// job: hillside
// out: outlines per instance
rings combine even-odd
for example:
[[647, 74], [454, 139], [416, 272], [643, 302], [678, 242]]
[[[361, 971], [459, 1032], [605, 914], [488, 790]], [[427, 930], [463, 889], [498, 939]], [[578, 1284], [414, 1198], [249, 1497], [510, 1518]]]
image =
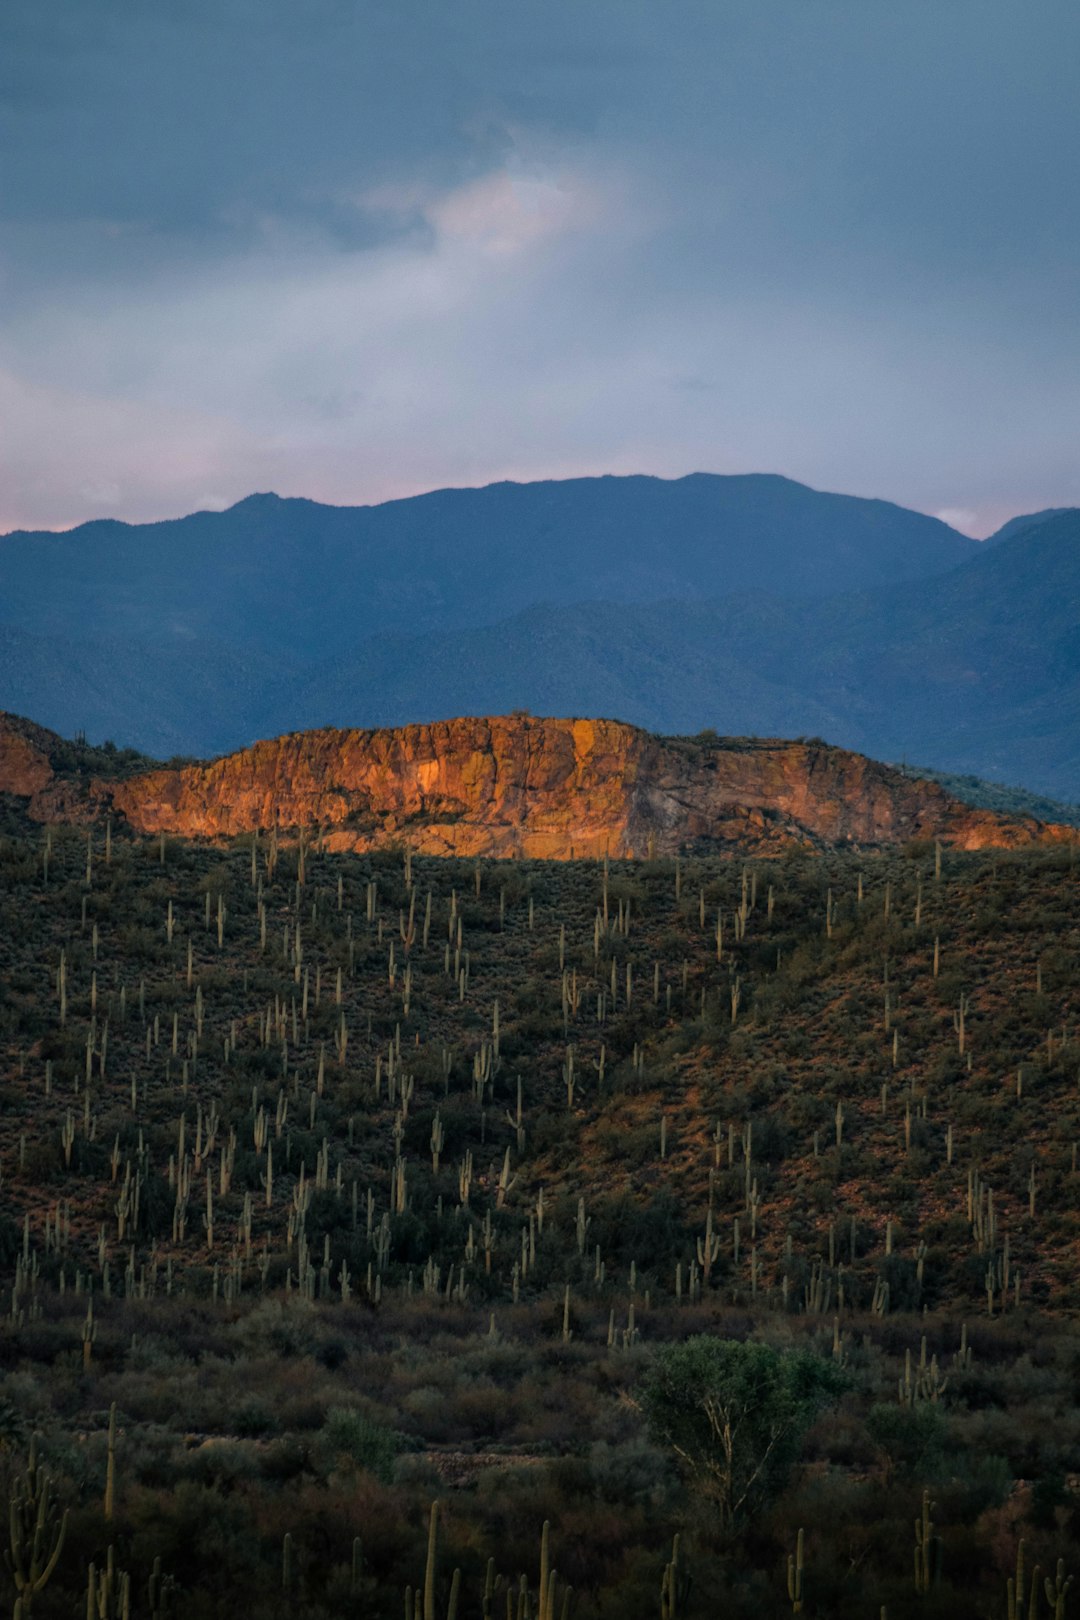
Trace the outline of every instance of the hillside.
[[881, 754], [916, 756], [941, 769], [985, 775], [1063, 797], [1075, 796], [1080, 777], [1080, 543], [1080, 512], [1070, 511], [1011, 537], [925, 589], [900, 586], [895, 591], [833, 600], [815, 621], [806, 669], [776, 645], [776, 655], [764, 667], [826, 698], [826, 694], [856, 693], [841, 740], [862, 747], [870, 735]]
[[519, 714], [368, 732], [329, 730], [289, 734], [215, 761], [93, 775], [56, 769], [60, 740], [24, 721], [0, 716], [0, 791], [21, 800], [36, 821], [89, 821], [116, 814], [137, 833], [221, 839], [276, 829], [316, 831], [325, 848], [358, 852], [403, 846], [424, 854], [571, 859], [576, 857], [670, 855], [687, 850], [766, 854], [799, 848], [875, 848], [931, 840], [964, 849], [1072, 842], [1074, 830], [975, 809], [949, 797], [940, 787], [820, 742], [789, 742], [701, 735], [695, 738], [659, 738], [616, 721], [544, 719]]
[[922, 766], [899, 763], [894, 767], [911, 778], [935, 781], [952, 797], [974, 807], [994, 810], [1005, 814], [1030, 817], [1040, 821], [1080, 827], [1080, 804], [1051, 799], [1008, 785], [992, 783], [978, 777], [957, 775]]
[[539, 710], [578, 707], [610, 713], [655, 730], [695, 731], [707, 725], [732, 734], [814, 734], [876, 756], [915, 758], [947, 773], [980, 775], [1066, 799], [1080, 794], [1080, 512], [1069, 511], [1014, 536], [937, 579], [810, 601], [759, 593], [710, 601], [538, 608], [478, 633], [374, 638], [348, 659], [337, 660], [273, 696], [274, 713], [289, 728], [345, 720], [359, 703], [378, 724], [487, 711], [504, 702]]
[[983, 543], [989, 546], [1011, 538], [1050, 519], [1061, 516], [1074, 509], [1066, 508], [1048, 508], [1038, 512], [1018, 515], [1009, 520], [996, 531], [987, 537]]
[[543, 602], [566, 603], [597, 598], [620, 602], [719, 594], [764, 587], [817, 596], [943, 572], [977, 552], [977, 545], [935, 519], [883, 502], [818, 492], [780, 477], [696, 475], [670, 481], [647, 477], [607, 477], [441, 491], [371, 507], [339, 508], [258, 494], [221, 513], [202, 512], [169, 522], [135, 526], [97, 521], [64, 534], [13, 533], [0, 540], [0, 619], [25, 631], [58, 636], [116, 636], [163, 643], [196, 639], [305, 661], [349, 651], [370, 634], [464, 628]]
[[59, 636], [0, 623], [0, 691], [7, 711], [40, 715], [52, 729], [70, 737], [80, 732], [95, 740], [136, 741], [140, 748], [158, 757], [213, 750], [216, 744], [244, 740], [258, 732], [254, 717], [267, 706], [268, 694], [284, 686], [290, 674], [299, 681], [306, 672], [281, 657], [215, 643], [162, 637], [141, 641], [114, 636]]
[[[849, 852], [755, 860], [496, 862], [350, 853], [249, 835], [228, 844], [127, 836], [118, 820], [0, 838], [0, 1282], [0, 1414], [9, 1489], [21, 1500], [31, 1432], [51, 1488], [40, 1514], [48, 1547], [69, 1508], [68, 1533], [35, 1613], [49, 1620], [86, 1612], [87, 1565], [132, 1578], [132, 1615], [396, 1620], [426, 1574], [445, 1614], [455, 1568], [464, 1620], [538, 1606], [542, 1585], [579, 1620], [653, 1620], [676, 1536], [685, 1620], [740, 1619], [791, 1612], [785, 1574], [802, 1532], [813, 1615], [1000, 1617], [1023, 1537], [1027, 1568], [1076, 1570], [1080, 1548], [1077, 1488], [1077, 995], [1080, 949], [1073, 850]], [[755, 1403], [788, 1368], [826, 1391], [793, 1433], [789, 1456], [728, 1524], [713, 1475], [680, 1455], [650, 1414], [650, 1382], [701, 1334], [758, 1370]], [[928, 1595], [913, 1580], [912, 1548], [926, 1493], [937, 1572]], [[699, 1384], [687, 1377], [676, 1392], [691, 1429], [710, 1434]], [[49, 735], [12, 725], [39, 788]], [[427, 1558], [430, 1503], [438, 1500], [442, 1531]]]

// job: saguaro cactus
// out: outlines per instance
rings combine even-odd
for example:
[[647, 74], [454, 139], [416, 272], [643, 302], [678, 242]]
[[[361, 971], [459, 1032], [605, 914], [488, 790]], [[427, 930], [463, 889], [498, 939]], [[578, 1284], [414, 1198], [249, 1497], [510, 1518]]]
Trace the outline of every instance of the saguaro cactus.
[[713, 1232], [713, 1214], [711, 1206], [707, 1212], [705, 1235], [697, 1238], [697, 1251], [698, 1263], [702, 1270], [704, 1285], [708, 1288], [711, 1269], [719, 1254], [720, 1244], [719, 1234]]
[[173, 1610], [176, 1586], [174, 1577], [170, 1574], [163, 1574], [160, 1557], [155, 1557], [147, 1588], [151, 1620], [166, 1620]]
[[797, 1533], [796, 1548], [795, 1553], [788, 1556], [787, 1571], [787, 1588], [793, 1614], [801, 1613], [803, 1606], [804, 1534], [801, 1526]]
[[1056, 1569], [1055, 1580], [1052, 1584], [1049, 1576], [1045, 1577], [1044, 1587], [1047, 1600], [1052, 1612], [1053, 1620], [1064, 1620], [1064, 1612], [1065, 1598], [1073, 1582], [1073, 1576], [1065, 1577], [1064, 1560], [1059, 1558]]
[[[1022, 1539], [1018, 1542], [1015, 1575], [1007, 1579], [1007, 1610], [1008, 1620], [1035, 1620], [1038, 1605], [1039, 1567], [1035, 1566], [1029, 1583], [1026, 1578], [1026, 1544]], [[1025, 1599], [1028, 1600], [1025, 1615]]]
[[671, 1560], [665, 1567], [661, 1587], [661, 1620], [683, 1620], [692, 1582], [689, 1573], [681, 1559], [680, 1537], [676, 1534], [673, 1539]]
[[110, 1544], [104, 1569], [99, 1569], [92, 1563], [88, 1570], [86, 1620], [129, 1620], [131, 1583], [128, 1572], [116, 1571], [114, 1549]]
[[[413, 1610], [415, 1620], [437, 1620], [435, 1586], [437, 1576], [439, 1505], [438, 1500], [431, 1504], [425, 1572], [422, 1613], [418, 1601], [414, 1601]], [[456, 1620], [459, 1600], [461, 1576], [460, 1569], [455, 1569], [452, 1578], [445, 1620]], [[406, 1599], [407, 1613], [409, 1608], [409, 1594]]]
[[939, 1547], [938, 1539], [934, 1534], [934, 1526], [931, 1515], [932, 1509], [928, 1489], [923, 1490], [920, 1517], [915, 1520], [914, 1574], [916, 1592], [925, 1596], [936, 1576]]
[[107, 1446], [107, 1463], [104, 1502], [104, 1516], [107, 1521], [113, 1520], [115, 1509], [115, 1475], [116, 1453], [116, 1403], [112, 1402], [110, 1409]]
[[5, 1559], [16, 1586], [22, 1620], [29, 1620], [35, 1596], [44, 1588], [56, 1568], [67, 1532], [68, 1514], [66, 1509], [58, 1522], [56, 1504], [49, 1475], [37, 1462], [37, 1436], [31, 1440], [27, 1470], [15, 1480], [9, 1505], [9, 1547]]

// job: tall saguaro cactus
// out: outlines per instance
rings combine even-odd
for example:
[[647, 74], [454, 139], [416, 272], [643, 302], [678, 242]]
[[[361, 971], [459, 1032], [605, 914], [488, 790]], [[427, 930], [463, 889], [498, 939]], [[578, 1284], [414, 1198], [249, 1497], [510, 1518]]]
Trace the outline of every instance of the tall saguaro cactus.
[[804, 1533], [802, 1527], [797, 1532], [796, 1550], [794, 1554], [789, 1554], [787, 1565], [787, 1589], [793, 1615], [801, 1613], [803, 1608]]
[[927, 1595], [936, 1576], [940, 1546], [932, 1519], [933, 1505], [930, 1501], [929, 1490], [923, 1489], [920, 1517], [915, 1520], [914, 1572], [915, 1588], [918, 1595]]
[[562, 1589], [561, 1603], [556, 1570], [552, 1567], [550, 1545], [550, 1522], [545, 1520], [542, 1529], [539, 1584], [537, 1598], [537, 1620], [557, 1620], [568, 1620], [572, 1587], [566, 1586]]
[[1007, 1579], [1007, 1610], [1008, 1620], [1034, 1620], [1037, 1613], [1040, 1571], [1039, 1566], [1035, 1566], [1029, 1582], [1026, 1577], [1026, 1543], [1022, 1539], [1018, 1542], [1015, 1575]]
[[107, 1466], [104, 1502], [104, 1515], [107, 1521], [112, 1521], [115, 1511], [116, 1431], [116, 1402], [110, 1405], [107, 1447]]
[[[433, 1500], [430, 1512], [422, 1606], [419, 1592], [406, 1591], [406, 1620], [437, 1620], [435, 1588], [437, 1575], [438, 1545], [439, 1502]], [[446, 1620], [456, 1620], [459, 1600], [461, 1576], [460, 1569], [454, 1569], [446, 1612]]]
[[114, 1549], [110, 1544], [105, 1567], [101, 1570], [91, 1562], [88, 1573], [86, 1615], [88, 1620], [130, 1620], [131, 1600], [131, 1582], [129, 1573], [116, 1570]]
[[35, 1596], [44, 1588], [54, 1572], [64, 1544], [68, 1522], [67, 1509], [57, 1520], [57, 1507], [48, 1473], [37, 1461], [37, 1436], [31, 1440], [27, 1470], [15, 1480], [9, 1506], [9, 1548], [5, 1557], [17, 1588], [21, 1620], [29, 1620]]
[[665, 1566], [661, 1589], [661, 1620], [683, 1620], [691, 1586], [691, 1577], [682, 1561], [680, 1537], [677, 1533], [673, 1539], [671, 1561]]
[[1048, 1575], [1044, 1582], [1045, 1593], [1052, 1615], [1052, 1620], [1064, 1620], [1064, 1612], [1065, 1598], [1073, 1583], [1073, 1577], [1065, 1575], [1064, 1559], [1059, 1559], [1056, 1568], [1055, 1581], [1052, 1583]]

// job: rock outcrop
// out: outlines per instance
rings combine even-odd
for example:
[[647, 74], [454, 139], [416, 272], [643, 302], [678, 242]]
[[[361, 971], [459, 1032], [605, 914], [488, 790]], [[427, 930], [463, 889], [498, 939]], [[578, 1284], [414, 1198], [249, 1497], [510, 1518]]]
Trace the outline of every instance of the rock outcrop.
[[60, 739], [45, 729], [14, 715], [0, 714], [0, 791], [16, 797], [34, 800], [52, 784], [56, 775], [52, 760]]
[[9, 716], [0, 721], [0, 791], [20, 796], [36, 820], [81, 820], [106, 814], [123, 817], [136, 832], [217, 839], [269, 828], [320, 830], [327, 848], [361, 851], [398, 843], [428, 855], [552, 857], [669, 854], [686, 848], [768, 853], [790, 848], [880, 847], [933, 838], [962, 849], [1080, 841], [1077, 830], [970, 808], [951, 798], [936, 784], [912, 779], [868, 758], [814, 741], [656, 737], [619, 721], [543, 719], [515, 713], [371, 731], [319, 730], [278, 737], [205, 764], [147, 769], [117, 781], [101, 774], [73, 782], [53, 766], [59, 738]]

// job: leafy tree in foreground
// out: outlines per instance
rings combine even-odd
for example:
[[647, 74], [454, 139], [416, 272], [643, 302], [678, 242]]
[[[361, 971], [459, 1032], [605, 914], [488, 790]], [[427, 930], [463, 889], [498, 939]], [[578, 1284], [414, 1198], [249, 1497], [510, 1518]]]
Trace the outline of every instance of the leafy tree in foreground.
[[671, 1447], [697, 1490], [713, 1504], [726, 1527], [781, 1488], [798, 1454], [803, 1435], [814, 1417], [842, 1391], [847, 1381], [838, 1366], [806, 1351], [782, 1352], [763, 1344], [699, 1335], [658, 1352], [644, 1386], [643, 1403], [654, 1437]]

